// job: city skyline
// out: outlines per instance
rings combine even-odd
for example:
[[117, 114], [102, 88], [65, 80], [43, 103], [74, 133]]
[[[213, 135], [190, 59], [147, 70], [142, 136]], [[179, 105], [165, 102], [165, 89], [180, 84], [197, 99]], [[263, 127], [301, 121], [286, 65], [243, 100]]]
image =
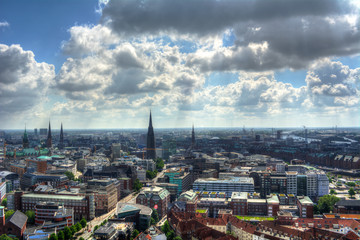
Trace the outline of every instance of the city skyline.
[[254, 0], [240, 1], [216, 0], [187, 2], [182, 0], [132, 1], [93, 0], [87, 1], [5, 1], [0, 2], [0, 129], [23, 129], [25, 124], [31, 129], [46, 127], [50, 117], [52, 125], [59, 129], [61, 121], [66, 129], [123, 129], [128, 128], [145, 129], [148, 125], [148, 113], [152, 111], [154, 128], [191, 128], [192, 124], [197, 128], [219, 127], [230, 128], [250, 128], [331, 127], [358, 127], [360, 120], [359, 102], [360, 64], [360, 25], [359, 2], [342, 0], [334, 1], [262, 1]]

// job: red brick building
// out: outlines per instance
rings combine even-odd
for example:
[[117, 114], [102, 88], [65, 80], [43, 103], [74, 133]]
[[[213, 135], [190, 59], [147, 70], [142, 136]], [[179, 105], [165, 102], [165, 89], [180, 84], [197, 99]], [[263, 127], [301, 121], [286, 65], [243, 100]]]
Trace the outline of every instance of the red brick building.
[[5, 219], [5, 210], [3, 206], [0, 206], [0, 235], [4, 234], [16, 236], [18, 239], [22, 239], [23, 234], [26, 229], [26, 223], [28, 218], [26, 215], [19, 211], [17, 211], [6, 220]]
[[168, 205], [170, 202], [170, 193], [165, 189], [158, 187], [147, 187], [142, 189], [142, 190], [136, 199], [136, 203], [139, 204], [150, 207], [151, 208], [155, 208], [159, 214], [159, 218], [161, 218], [166, 215], [167, 211]]

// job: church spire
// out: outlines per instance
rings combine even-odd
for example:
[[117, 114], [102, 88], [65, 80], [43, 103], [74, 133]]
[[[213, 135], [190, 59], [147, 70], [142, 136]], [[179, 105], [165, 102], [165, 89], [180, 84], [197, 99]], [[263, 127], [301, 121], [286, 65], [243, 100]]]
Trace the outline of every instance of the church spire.
[[194, 149], [195, 145], [195, 137], [194, 124], [192, 126], [192, 146]]
[[63, 149], [64, 147], [64, 140], [63, 129], [63, 125], [61, 122], [60, 136], [59, 149]]
[[51, 129], [50, 120], [49, 122], [48, 133], [46, 143], [46, 147], [51, 148], [52, 146], [52, 138]]
[[156, 149], [154, 132], [152, 124], [152, 117], [151, 112], [150, 110], [149, 124], [147, 136], [147, 140], [146, 155], [147, 159], [155, 159], [156, 157]]
[[29, 141], [26, 129], [26, 123], [25, 125], [25, 129], [23, 139], [23, 148], [29, 148]]

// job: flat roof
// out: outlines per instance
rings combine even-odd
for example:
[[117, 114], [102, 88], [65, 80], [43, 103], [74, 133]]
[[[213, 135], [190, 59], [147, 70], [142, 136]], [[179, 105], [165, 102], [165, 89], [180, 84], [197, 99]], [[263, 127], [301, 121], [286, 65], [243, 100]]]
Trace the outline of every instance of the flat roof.
[[86, 197], [80, 196], [63, 195], [49, 194], [38, 194], [28, 193], [30, 194], [25, 194], [21, 196], [24, 198], [36, 198], [53, 199], [70, 200], [74, 200], [81, 201]]

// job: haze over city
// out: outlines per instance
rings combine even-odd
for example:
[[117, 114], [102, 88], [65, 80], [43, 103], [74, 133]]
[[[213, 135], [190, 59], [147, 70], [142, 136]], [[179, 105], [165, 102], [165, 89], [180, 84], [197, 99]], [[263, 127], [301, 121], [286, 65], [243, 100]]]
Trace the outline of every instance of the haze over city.
[[359, 1], [334, 1], [323, 0], [313, 1], [296, 0], [268, 1], [251, 0], [241, 1], [198, 0], [194, 1], [175, 0], [139, 1], [84, 0], [76, 1], [19, 1], [1, 0], [0, 8], [0, 129], [23, 129], [25, 124], [30, 128], [46, 127], [50, 118], [55, 129], [60, 128], [61, 121], [66, 129], [117, 128], [147, 128], [150, 108], [153, 113], [154, 128], [190, 128], [194, 122], [196, 127], [303, 127], [354, 127], [359, 125], [360, 32]]

